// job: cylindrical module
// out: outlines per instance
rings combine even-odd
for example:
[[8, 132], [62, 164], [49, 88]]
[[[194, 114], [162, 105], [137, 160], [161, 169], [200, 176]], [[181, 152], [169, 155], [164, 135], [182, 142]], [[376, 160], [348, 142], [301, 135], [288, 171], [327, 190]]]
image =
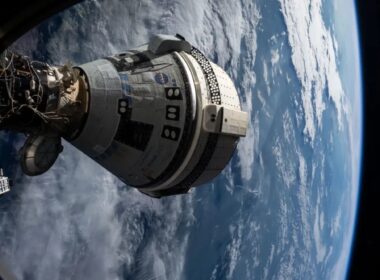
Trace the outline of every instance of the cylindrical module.
[[200, 185], [210, 180], [222, 171], [229, 161], [236, 147], [239, 137], [245, 135], [247, 127], [247, 114], [241, 110], [238, 94], [229, 76], [219, 67], [211, 62], [200, 52], [180, 37], [157, 35], [148, 44], [124, 53], [78, 66], [81, 75], [86, 80], [88, 96], [87, 116], [76, 138], [68, 140], [74, 145], [129, 185], [137, 188], [142, 192], [154, 197], [185, 193], [192, 187]]

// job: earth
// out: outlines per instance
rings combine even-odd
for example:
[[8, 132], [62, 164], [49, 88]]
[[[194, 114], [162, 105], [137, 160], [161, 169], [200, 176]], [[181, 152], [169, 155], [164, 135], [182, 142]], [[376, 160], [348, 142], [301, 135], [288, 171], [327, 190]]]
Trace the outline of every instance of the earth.
[[14, 181], [13, 190], [0, 198], [0, 258], [19, 279], [289, 279], [343, 279], [347, 275], [355, 229], [362, 149], [362, 98], [359, 41], [354, 0], [242, 0], [238, 1], [218, 0], [146, 0], [142, 1], [94, 0], [83, 2], [45, 21], [18, 40], [12, 48], [33, 58], [55, 64], [71, 63], [78, 64], [123, 51], [147, 42], [153, 33], [180, 34], [228, 72], [236, 84], [244, 109], [251, 116], [247, 136], [240, 142], [236, 153], [221, 175], [208, 184], [198, 188], [186, 195], [157, 199], [152, 199], [125, 185], [99, 165], [67, 143], [57, 162], [47, 173], [33, 178], [22, 174], [17, 161], [17, 152], [24, 140], [24, 136], [1, 132], [0, 149], [0, 164]]

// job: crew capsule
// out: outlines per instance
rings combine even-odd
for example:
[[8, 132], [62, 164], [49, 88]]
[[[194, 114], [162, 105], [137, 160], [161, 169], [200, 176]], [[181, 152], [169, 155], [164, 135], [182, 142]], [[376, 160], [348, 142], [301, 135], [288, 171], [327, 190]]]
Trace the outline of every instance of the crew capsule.
[[118, 177], [128, 185], [135, 187], [145, 194], [156, 197], [187, 193], [190, 188], [204, 184], [220, 173], [228, 163], [233, 154], [239, 139], [246, 134], [248, 116], [242, 110], [236, 89], [232, 81], [225, 71], [207, 59], [202, 52], [192, 46], [180, 36], [155, 35], [146, 45], [116, 55], [81, 65], [76, 67], [87, 84], [86, 91], [88, 103], [86, 117], [75, 139], [67, 138], [71, 143]]

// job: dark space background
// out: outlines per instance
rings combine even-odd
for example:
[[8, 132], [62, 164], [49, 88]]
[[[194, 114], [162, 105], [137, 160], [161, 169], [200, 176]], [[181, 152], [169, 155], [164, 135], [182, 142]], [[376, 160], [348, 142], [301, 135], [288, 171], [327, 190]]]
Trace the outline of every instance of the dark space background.
[[360, 197], [356, 236], [352, 256], [349, 279], [380, 279], [380, 244], [379, 240], [380, 236], [380, 170], [379, 156], [380, 134], [380, 97], [379, 99], [380, 90], [380, 1], [372, 0], [357, 0], [357, 4], [361, 42], [364, 98], [364, 153], [362, 171], [362, 187]]

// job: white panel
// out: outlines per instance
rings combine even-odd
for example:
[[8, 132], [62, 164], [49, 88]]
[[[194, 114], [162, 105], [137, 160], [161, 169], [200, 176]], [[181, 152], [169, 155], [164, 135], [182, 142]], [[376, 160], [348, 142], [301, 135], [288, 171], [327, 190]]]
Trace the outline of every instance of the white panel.
[[246, 134], [248, 123], [248, 114], [245, 112], [232, 110], [225, 108], [223, 108], [223, 117], [221, 131], [222, 134], [228, 134], [236, 136], [245, 136]]
[[223, 134], [237, 136], [245, 136], [248, 124], [248, 116], [246, 112], [228, 109], [223, 106], [213, 105], [206, 105], [203, 110], [203, 129], [208, 132], [213, 133]]

